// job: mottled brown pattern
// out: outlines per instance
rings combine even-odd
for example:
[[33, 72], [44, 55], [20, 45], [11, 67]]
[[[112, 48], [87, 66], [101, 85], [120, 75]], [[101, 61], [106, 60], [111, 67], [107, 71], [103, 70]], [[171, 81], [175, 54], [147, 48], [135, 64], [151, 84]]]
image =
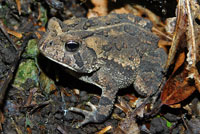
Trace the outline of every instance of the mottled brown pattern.
[[[111, 14], [107, 16], [89, 19], [83, 18], [71, 19], [63, 22], [53, 17], [49, 22], [48, 27], [48, 31], [40, 41], [40, 51], [48, 58], [64, 66], [73, 71], [74, 76], [79, 78], [81, 80], [94, 84], [102, 89], [102, 93], [98, 108], [89, 103], [92, 109], [92, 112], [81, 110], [73, 107], [68, 110], [79, 112], [82, 112], [85, 116], [85, 120], [77, 125], [81, 126], [89, 122], [99, 122], [105, 120], [106, 118], [111, 112], [117, 91], [122, 88], [126, 88], [132, 84], [137, 92], [141, 95], [145, 96], [149, 93], [154, 94], [159, 88], [163, 76], [162, 72], [167, 56], [163, 50], [157, 48], [157, 45], [159, 38], [151, 32], [152, 23], [149, 21], [142, 18], [131, 15], [124, 15]], [[74, 48], [73, 53], [66, 49], [66, 43], [68, 48]], [[76, 42], [71, 44], [68, 42]]]

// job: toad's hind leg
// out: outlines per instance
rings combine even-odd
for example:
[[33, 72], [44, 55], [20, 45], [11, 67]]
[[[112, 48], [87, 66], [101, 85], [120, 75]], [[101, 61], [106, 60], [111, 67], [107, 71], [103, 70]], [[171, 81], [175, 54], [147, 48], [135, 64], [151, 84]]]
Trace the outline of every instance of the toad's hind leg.
[[75, 127], [77, 128], [85, 124], [90, 122], [99, 123], [105, 121], [106, 119], [110, 114], [112, 110], [114, 101], [115, 99], [116, 94], [118, 90], [119, 89], [110, 89], [110, 87], [106, 87], [108, 88], [103, 88], [100, 100], [98, 104], [98, 106], [93, 105], [92, 103], [88, 102], [87, 105], [91, 107], [92, 111], [83, 110], [78, 108], [73, 107], [69, 108], [70, 111], [79, 112], [77, 113], [82, 113], [85, 117], [85, 119], [81, 122], [78, 123]]

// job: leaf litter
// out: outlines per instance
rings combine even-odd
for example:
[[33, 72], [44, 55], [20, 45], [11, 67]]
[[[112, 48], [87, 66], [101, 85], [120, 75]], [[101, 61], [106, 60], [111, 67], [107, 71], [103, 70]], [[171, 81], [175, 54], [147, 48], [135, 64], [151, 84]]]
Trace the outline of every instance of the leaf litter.
[[[30, 87], [25, 87], [25, 90], [21, 91], [14, 88], [11, 93], [10, 91], [8, 96], [9, 107], [7, 107], [6, 120], [2, 115], [2, 123], [9, 124], [14, 124], [15, 132], [20, 133], [26, 132], [28, 133], [43, 132], [49, 128], [49, 133], [61, 132], [59, 133], [72, 133], [76, 132], [83, 133], [92, 133], [96, 132], [103, 133], [140, 133], [141, 130], [150, 133], [157, 131], [152, 124], [154, 122], [165, 122], [162, 113], [158, 113], [162, 118], [146, 118], [145, 114], [153, 110], [156, 104], [159, 94], [158, 92], [157, 97], [140, 98], [134, 96], [133, 98], [131, 93], [123, 97], [126, 101], [118, 99], [119, 104], [117, 104], [113, 115], [117, 115], [107, 121], [102, 125], [88, 125], [78, 130], [70, 128], [72, 122], [82, 119], [79, 115], [68, 112], [67, 111], [63, 117], [63, 111], [66, 110], [66, 106], [75, 105], [86, 98], [90, 98], [94, 102], [99, 99], [92, 96], [80, 90], [78, 94], [59, 86], [56, 86], [53, 80], [58, 79], [53, 77], [49, 78], [45, 76], [49, 71], [44, 69], [44, 72], [40, 72], [40, 80], [45, 81], [34, 88]], [[165, 69], [171, 68], [170, 65], [174, 64], [174, 68], [165, 85], [161, 94], [161, 103], [157, 104], [158, 106], [165, 105], [172, 106], [176, 104], [179, 104], [191, 95], [199, 86], [198, 63], [199, 65], [198, 34], [199, 28], [198, 24], [199, 16], [199, 6], [195, 1], [183, 0], [178, 0], [177, 12], [176, 27], [173, 34], [166, 32], [165, 25], [161, 19], [150, 10], [139, 5], [124, 4], [119, 10], [114, 11], [109, 11], [109, 3], [107, 0], [101, 1], [92, 0], [91, 2], [94, 6], [92, 8], [88, 6], [90, 1], [81, 1], [81, 4], [85, 4], [89, 8], [88, 17], [95, 16], [106, 15], [110, 12], [127, 13], [133, 13], [136, 15], [142, 16], [152, 20], [154, 24], [153, 32], [161, 38], [158, 45], [164, 48], [167, 53], [170, 45], [169, 58]], [[11, 38], [16, 42], [31, 32], [39, 38], [45, 30], [44, 26], [47, 21], [47, 17], [55, 15], [63, 17], [63, 19], [69, 18], [73, 16], [80, 16], [80, 10], [84, 16], [85, 11], [82, 8], [82, 6], [74, 2], [69, 2], [74, 8], [78, 8], [77, 12], [68, 8], [58, 0], [50, 0], [45, 2], [51, 7], [48, 13], [46, 10], [43, 2], [34, 3], [33, 1], [29, 1], [28, 6], [24, 7], [27, 2], [16, 0], [17, 5], [15, 9], [17, 12], [16, 18], [23, 17], [28, 14], [30, 19], [33, 23], [33, 25], [27, 21], [27, 25], [34, 26], [35, 30], [26, 32], [18, 30], [21, 29], [15, 27], [14, 31], [9, 25], [9, 27], [13, 32], [7, 32], [17, 38]], [[25, 117], [28, 117], [25, 126], [23, 119], [23, 112], [18, 111], [14, 114], [10, 112], [13, 110], [18, 110], [20, 109], [25, 112]], [[37, 7], [37, 12], [35, 16], [31, 16], [29, 10], [33, 10], [30, 5]], [[41, 117], [36, 115], [46, 116], [50, 119], [46, 125]], [[181, 130], [188, 130], [189, 127], [182, 126]], [[39, 121], [39, 129], [34, 128]], [[176, 127], [171, 131], [176, 130], [180, 132], [179, 128]], [[50, 74], [57, 75], [57, 72], [50, 72]], [[15, 114], [19, 114], [21, 118], [16, 117]], [[111, 1], [115, 4], [120, 1]], [[60, 94], [58, 88], [62, 89]], [[165, 130], [165, 126], [163, 126], [161, 129]], [[61, 4], [65, 6], [56, 6]], [[119, 124], [115, 122], [118, 119]], [[49, 62], [46, 66], [51, 65]], [[8, 131], [5, 126], [4, 130]], [[71, 76], [69, 81], [72, 81]], [[171, 124], [171, 121], [166, 123]], [[17, 32], [14, 34], [16, 28]], [[197, 119], [194, 116], [193, 119]], [[188, 122], [194, 122], [189, 120]], [[34, 60], [33, 61], [37, 67]]]

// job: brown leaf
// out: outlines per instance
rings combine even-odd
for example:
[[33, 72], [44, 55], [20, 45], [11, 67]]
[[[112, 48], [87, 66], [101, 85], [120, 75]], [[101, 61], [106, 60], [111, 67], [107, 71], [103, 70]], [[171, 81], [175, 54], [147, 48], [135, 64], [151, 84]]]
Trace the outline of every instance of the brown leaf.
[[[172, 41], [172, 38], [168, 35], [157, 28], [155, 27], [152, 27], [152, 32], [159, 36], [159, 37], [164, 37], [166, 39], [162, 41], [166, 41], [167, 42], [167, 41], [170, 41], [170, 43], [169, 46], [171, 46], [171, 41]], [[167, 40], [166, 40], [167, 39]]]
[[114, 9], [112, 12], [119, 14], [128, 14], [130, 12], [128, 10], [123, 7], [122, 7], [118, 9]]
[[123, 98], [119, 97], [118, 100], [120, 104], [115, 104], [116, 108], [117, 107], [127, 114], [128, 112], [132, 110], [131, 108], [126, 102]]
[[140, 130], [137, 123], [136, 124], [136, 120], [132, 119], [125, 119], [125, 120], [120, 122], [118, 126], [114, 131], [113, 134], [139, 134], [140, 132]]
[[4, 115], [3, 114], [1, 110], [0, 113], [0, 131], [2, 131], [2, 124], [4, 123], [5, 119]]
[[172, 104], [174, 105], [169, 105], [169, 107], [174, 108], [181, 108], [181, 104]]
[[38, 39], [41, 39], [41, 34], [40, 33], [36, 31], [37, 32], [34, 32]]
[[200, 80], [199, 73], [197, 67], [197, 63], [200, 62], [200, 52], [199, 48], [200, 44], [200, 27], [198, 23], [197, 24], [197, 19], [199, 22], [200, 7], [197, 1], [193, 0], [186, 0], [185, 5], [186, 9], [187, 7], [188, 15], [188, 24], [187, 29], [188, 29], [186, 33], [187, 40], [187, 44], [188, 50], [186, 62], [187, 60], [188, 64], [186, 68], [189, 71], [188, 76], [190, 79], [194, 79], [195, 80], [195, 84], [199, 92], [200, 92]]
[[[200, 94], [200, 78], [198, 77], [198, 81], [196, 79], [195, 84]], [[197, 78], [196, 78], [197, 79]], [[197, 82], [196, 82], [197, 81]]]
[[27, 130], [28, 134], [32, 134], [32, 129], [29, 127], [27, 127]]
[[46, 31], [45, 27], [41, 26], [43, 27], [38, 28], [38, 31], [45, 32], [46, 32]]
[[12, 35], [20, 39], [21, 38], [23, 37], [22, 33], [20, 33], [16, 31], [11, 30], [7, 28], [6, 31], [7, 29], [7, 33]]
[[97, 132], [97, 134], [103, 134], [110, 130], [111, 128], [112, 130], [112, 126], [106, 126], [106, 127], [101, 130], [102, 131]]
[[21, 15], [21, 4], [20, 0], [16, 0], [17, 7], [19, 15]]
[[194, 16], [195, 12], [193, 11], [192, 13], [191, 5], [193, 0], [191, 0], [189, 3], [189, 0], [186, 0], [185, 5], [186, 9], [187, 7], [188, 15], [188, 23], [186, 35], [187, 39], [188, 51], [187, 55], [187, 59], [186, 59], [188, 63], [186, 68], [191, 72], [195, 67], [196, 69], [197, 55], [198, 55], [197, 52], [198, 48], [197, 43], [195, 38], [196, 38], [197, 31], [195, 29], [194, 20]]
[[177, 7], [177, 12], [178, 16], [177, 14], [176, 26], [172, 41], [172, 45], [170, 49], [167, 62], [165, 67], [167, 68], [165, 69], [169, 68], [169, 66], [173, 63], [178, 47], [180, 50], [181, 46], [179, 45], [183, 45], [185, 44], [181, 43], [185, 38], [185, 34], [187, 30], [188, 20], [187, 15], [187, 11], [185, 7], [185, 0], [179, 0]]
[[114, 128], [113, 134], [139, 134], [140, 132], [139, 126], [138, 125], [136, 121], [136, 116], [143, 117], [145, 111], [145, 107], [147, 104], [148, 97], [141, 103], [143, 104], [141, 104], [133, 110], [127, 103], [126, 101], [123, 101], [124, 104], [123, 105], [128, 109], [130, 110], [126, 112], [126, 118], [120, 121], [117, 128], [115, 130]]
[[26, 102], [25, 107], [29, 106], [30, 105], [33, 98], [33, 96], [36, 92], [38, 89], [36, 88], [32, 88], [29, 93], [29, 96]]
[[129, 101], [135, 102], [138, 98], [135, 96], [131, 94], [126, 94], [126, 96], [131, 100]]
[[106, 0], [91, 0], [91, 2], [94, 6], [94, 8], [89, 10], [88, 14], [87, 15], [88, 18], [94, 17], [94, 13], [95, 15], [95, 17], [100, 16], [104, 16], [108, 14], [108, 10], [107, 5], [108, 7], [108, 1]]
[[176, 72], [179, 67], [184, 63], [185, 59], [185, 53], [183, 52], [181, 53], [180, 53], [176, 61], [174, 69], [172, 73], [172, 75]]
[[188, 72], [186, 69], [179, 74], [174, 77], [170, 77], [166, 83], [163, 89], [163, 91], [161, 95], [162, 104], [170, 105], [178, 103], [183, 100], [190, 96], [195, 90], [195, 89], [194, 85], [189, 85], [187, 75], [188, 77]]
[[[200, 31], [200, 27], [195, 20], [199, 18], [198, 17], [200, 13], [200, 7], [196, 0], [179, 0], [177, 8], [178, 9], [177, 16], [176, 27], [173, 38], [172, 45], [170, 49], [170, 50], [166, 67], [167, 69], [175, 60], [175, 55], [178, 55], [177, 64], [176, 62], [175, 67], [171, 77], [169, 79], [164, 87], [162, 95], [161, 94], [162, 103], [165, 104], [169, 105], [178, 103], [183, 100], [187, 98], [189, 96], [195, 91], [195, 85], [200, 92], [200, 77], [197, 67], [197, 63], [199, 62], [200, 56], [200, 52], [199, 48], [200, 44], [200, 37], [199, 39]], [[179, 74], [175, 76], [173, 76], [177, 69], [182, 65], [184, 61], [187, 61], [187, 63], [185, 63], [184, 71]], [[186, 56], [184, 53], [184, 55], [176, 53], [183, 51], [186, 46], [188, 51]], [[194, 84], [193, 85], [189, 85], [188, 80], [194, 80]], [[187, 56], [186, 60], [185, 59]]]

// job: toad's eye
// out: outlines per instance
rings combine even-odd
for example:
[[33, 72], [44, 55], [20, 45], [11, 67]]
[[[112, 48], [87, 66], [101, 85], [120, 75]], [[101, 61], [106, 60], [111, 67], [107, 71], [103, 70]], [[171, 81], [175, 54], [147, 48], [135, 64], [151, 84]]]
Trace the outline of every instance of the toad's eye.
[[70, 52], [74, 52], [78, 50], [80, 46], [80, 43], [75, 41], [71, 41], [73, 40], [66, 42], [65, 45], [65, 50]]
[[54, 44], [53, 40], [52, 42], [51, 40], [49, 43], [50, 46], [53, 46]]

